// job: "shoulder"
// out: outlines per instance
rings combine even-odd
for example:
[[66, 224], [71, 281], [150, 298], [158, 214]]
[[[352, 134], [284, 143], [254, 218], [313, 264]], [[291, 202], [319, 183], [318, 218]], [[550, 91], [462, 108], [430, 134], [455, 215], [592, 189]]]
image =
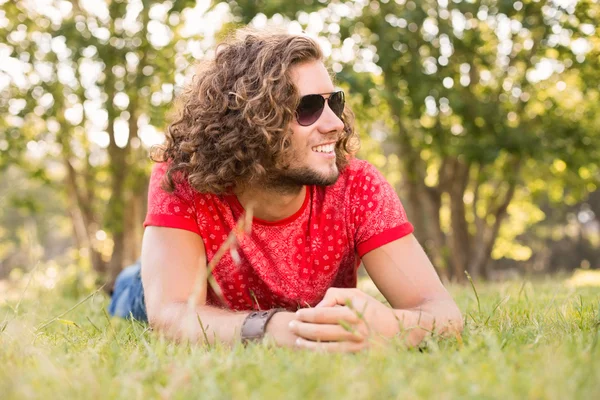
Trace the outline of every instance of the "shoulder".
[[340, 182], [341, 186], [340, 191], [347, 202], [349, 209], [354, 213], [362, 213], [380, 206], [396, 208], [401, 209], [396, 191], [379, 170], [366, 160], [353, 159], [342, 172]]
[[175, 173], [171, 175], [174, 187], [172, 191], [167, 191], [164, 187], [165, 177], [168, 171], [170, 164], [166, 162], [154, 164], [151, 175], [149, 189], [150, 187], [150, 196], [155, 195], [171, 197], [172, 196], [177, 197], [183, 200], [188, 201], [192, 200], [197, 194], [189, 184], [183, 173]]
[[149, 193], [149, 199], [153, 196], [176, 198], [191, 205], [195, 205], [199, 204], [203, 205], [207, 202], [216, 200], [220, 197], [207, 193], [200, 192], [194, 189], [188, 180], [186, 175], [179, 171], [172, 173], [173, 191], [167, 191], [164, 186], [165, 178], [170, 166], [168, 162], [163, 162], [154, 164], [150, 178]]
[[194, 189], [184, 174], [176, 171], [173, 175], [173, 190], [166, 190], [163, 184], [165, 176], [169, 168], [168, 163], [158, 163], [153, 166], [148, 193], [148, 209], [144, 226], [156, 226], [171, 227], [189, 230], [202, 236], [212, 228], [218, 229], [215, 224], [216, 219], [229, 215], [229, 206], [222, 197], [214, 194], [200, 192]]
[[354, 176], [372, 172], [378, 170], [374, 166], [367, 161], [356, 158], [352, 158], [344, 169], [342, 174], [350, 175], [354, 175]]
[[340, 174], [339, 183], [348, 188], [352, 189], [357, 189], [366, 184], [370, 185], [374, 184], [377, 185], [385, 181], [385, 179], [381, 173], [371, 164], [367, 161], [353, 158]]
[[337, 206], [350, 203], [356, 205], [356, 200], [364, 201], [379, 193], [382, 187], [389, 185], [381, 173], [371, 164], [368, 161], [352, 158], [341, 172], [335, 184], [317, 189], [322, 195], [321, 200], [327, 202], [334, 202]]

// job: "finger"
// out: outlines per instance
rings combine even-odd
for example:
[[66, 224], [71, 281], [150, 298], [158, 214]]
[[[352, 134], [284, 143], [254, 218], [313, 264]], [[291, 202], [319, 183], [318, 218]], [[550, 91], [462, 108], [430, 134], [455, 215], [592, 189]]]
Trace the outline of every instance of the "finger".
[[290, 322], [290, 330], [298, 336], [307, 340], [331, 342], [336, 341], [348, 341], [359, 342], [365, 340], [365, 335], [355, 327], [351, 325], [344, 326], [337, 324], [319, 324], [305, 323], [297, 320]]
[[343, 306], [341, 307], [325, 307], [300, 309], [296, 313], [297, 319], [303, 322], [318, 324], [338, 324], [341, 320], [351, 324], [355, 324], [361, 321], [356, 312], [347, 307]]
[[336, 305], [345, 305], [348, 301], [352, 301], [352, 298], [356, 295], [356, 291], [354, 289], [340, 288], [329, 288], [326, 293], [324, 297], [315, 307], [332, 307]]
[[296, 345], [298, 348], [316, 351], [319, 351], [333, 353], [354, 353], [362, 351], [368, 347], [368, 341], [356, 342], [347, 341], [337, 342], [319, 342], [307, 340], [300, 338], [296, 339]]

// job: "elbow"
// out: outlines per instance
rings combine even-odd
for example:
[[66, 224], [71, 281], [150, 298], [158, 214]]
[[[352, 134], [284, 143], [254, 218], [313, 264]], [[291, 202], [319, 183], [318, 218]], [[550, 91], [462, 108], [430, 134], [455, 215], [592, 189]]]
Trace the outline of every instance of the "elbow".
[[146, 312], [149, 326], [155, 331], [166, 337], [173, 339], [179, 339], [182, 335], [183, 331], [182, 327], [186, 319], [185, 310], [186, 312], [185, 304], [181, 302], [170, 301], [164, 297], [158, 287], [147, 285], [145, 298], [146, 306]]
[[198, 323], [192, 313], [188, 313], [186, 309], [186, 303], [173, 303], [155, 305], [147, 309], [148, 321], [151, 328], [167, 338], [180, 342], [198, 342], [200, 339], [196, 333], [195, 325]]
[[432, 301], [429, 304], [428, 310], [433, 317], [433, 324], [432, 328], [438, 333], [444, 336], [454, 336], [463, 332], [464, 324], [464, 319], [462, 313], [455, 302], [451, 297], [445, 297], [445, 298]]
[[459, 338], [463, 331], [464, 327], [464, 322], [462, 313], [456, 304], [452, 299], [443, 299], [445, 300], [430, 303], [427, 312], [428, 318], [422, 318], [420, 327], [424, 329], [415, 329], [411, 331], [407, 338], [407, 344], [411, 347], [418, 346], [428, 335], [444, 338]]
[[168, 305], [160, 306], [156, 304], [152, 306], [147, 306], [147, 311], [148, 323], [151, 328], [155, 331], [161, 334], [168, 336], [173, 336], [170, 334], [173, 330], [173, 323], [170, 310]]
[[440, 332], [445, 336], [454, 336], [459, 335], [463, 332], [464, 326], [464, 318], [461, 311], [453, 300], [450, 300], [447, 308], [444, 314], [444, 318], [440, 318], [443, 322], [442, 326], [440, 326]]
[[146, 313], [149, 326], [154, 330], [158, 331], [162, 329], [164, 317], [163, 312], [164, 308], [161, 306], [160, 301], [157, 300], [156, 296], [152, 296], [147, 293], [145, 297], [146, 309]]
[[464, 327], [464, 318], [457, 305], [454, 306], [455, 310], [452, 313], [448, 320], [448, 326], [449, 330], [455, 334], [462, 334]]
[[164, 324], [156, 313], [152, 313], [148, 312], [147, 314], [148, 318], [148, 324], [150, 328], [154, 331], [158, 332], [162, 332]]

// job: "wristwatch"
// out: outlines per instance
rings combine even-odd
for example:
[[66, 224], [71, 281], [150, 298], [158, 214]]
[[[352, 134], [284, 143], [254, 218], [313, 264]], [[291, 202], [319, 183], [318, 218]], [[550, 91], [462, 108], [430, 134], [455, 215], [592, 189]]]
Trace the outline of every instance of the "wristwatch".
[[287, 311], [283, 308], [277, 308], [263, 311], [255, 311], [249, 314], [245, 319], [242, 325], [241, 334], [242, 343], [246, 344], [250, 342], [256, 342], [262, 340], [265, 334], [267, 324], [274, 314], [281, 311]]

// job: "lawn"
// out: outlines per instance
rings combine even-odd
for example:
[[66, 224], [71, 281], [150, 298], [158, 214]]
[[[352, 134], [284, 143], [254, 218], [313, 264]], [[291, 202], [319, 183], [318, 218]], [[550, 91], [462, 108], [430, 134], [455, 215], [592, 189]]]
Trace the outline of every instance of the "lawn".
[[[109, 318], [104, 311], [108, 300], [102, 292], [95, 292], [83, 278], [46, 281], [57, 273], [38, 270], [27, 288], [28, 275], [0, 287], [0, 399], [86, 399], [90, 398], [143, 399], [147, 398], [258, 399], [301, 399], [474, 398], [587, 399], [600, 398], [600, 348], [598, 344], [600, 317], [600, 284], [593, 272], [581, 273], [574, 278], [539, 279], [498, 283], [475, 283], [476, 292], [469, 286], [449, 286], [465, 316], [465, 328], [462, 338], [442, 339], [432, 338], [422, 350], [406, 349], [399, 340], [387, 347], [375, 349], [359, 354], [333, 355], [294, 351], [259, 345], [210, 348], [171, 343], [161, 338], [142, 324]], [[371, 282], [363, 281], [360, 285], [374, 294]]]

